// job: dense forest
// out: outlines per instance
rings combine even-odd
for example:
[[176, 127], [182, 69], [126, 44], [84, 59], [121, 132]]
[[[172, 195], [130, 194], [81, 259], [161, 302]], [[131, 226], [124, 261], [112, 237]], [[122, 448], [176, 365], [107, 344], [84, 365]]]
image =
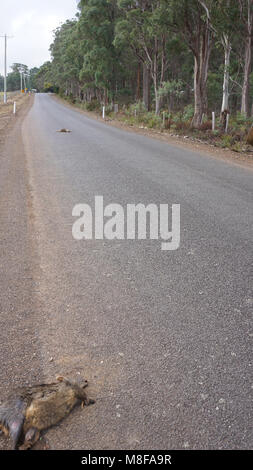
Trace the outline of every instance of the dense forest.
[[178, 113], [191, 123], [191, 128], [201, 128], [214, 110], [220, 118], [220, 125], [225, 127], [228, 112], [238, 116], [251, 117], [252, 111], [253, 76], [252, 72], [253, 0], [139, 0], [80, 0], [76, 18], [67, 21], [54, 32], [54, 41], [50, 48], [52, 60], [44, 64], [33, 76], [34, 87], [41, 91], [55, 91], [77, 102], [84, 103], [87, 109], [95, 109], [103, 104], [111, 108], [115, 103], [127, 107], [134, 103], [158, 117], [164, 110], [169, 116]]

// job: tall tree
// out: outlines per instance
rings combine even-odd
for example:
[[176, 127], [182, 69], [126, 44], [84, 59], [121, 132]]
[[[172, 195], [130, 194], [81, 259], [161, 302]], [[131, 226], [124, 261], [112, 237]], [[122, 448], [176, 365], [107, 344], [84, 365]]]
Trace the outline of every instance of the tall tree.
[[4, 89], [4, 78], [0, 73], [0, 91], [3, 91]]
[[113, 0], [109, 1], [105, 0], [82, 0], [79, 4], [80, 13], [79, 28], [80, 34], [82, 38], [83, 52], [84, 54], [82, 68], [80, 75], [82, 79], [90, 81], [90, 85], [98, 88], [103, 94], [104, 103], [107, 103], [109, 93], [113, 102], [116, 89], [118, 67], [117, 66], [119, 58], [114, 46], [115, 28], [115, 24], [117, 16], [117, 2]]
[[213, 14], [213, 21], [212, 23], [216, 38], [222, 46], [224, 54], [223, 84], [223, 88], [221, 110], [221, 124], [224, 129], [226, 125], [226, 117], [229, 112], [229, 96], [230, 72], [231, 54], [233, 46], [236, 43], [235, 38], [238, 39], [237, 30], [238, 29], [237, 22], [239, 15], [239, 6], [237, 0], [218, 0], [217, 7]]
[[[40, 68], [37, 74], [35, 75], [34, 80], [35, 87], [39, 92], [43, 92], [46, 91], [52, 87], [53, 87], [52, 67], [52, 63], [50, 61], [46, 61]], [[55, 86], [55, 81], [54, 84]]]
[[194, 57], [194, 84], [195, 106], [194, 116], [192, 122], [192, 127], [200, 127], [202, 121], [203, 115], [207, 113], [207, 83], [209, 63], [211, 51], [213, 44], [214, 32], [212, 26], [211, 18], [213, 11], [217, 5], [216, 0], [208, 0], [204, 1], [198, 0], [181, 0], [179, 4], [177, 0], [166, 0], [170, 9], [169, 13], [171, 16], [170, 24], [177, 30], [192, 52]]
[[34, 67], [29, 70], [29, 77], [30, 87], [31, 89], [35, 89], [36, 88], [36, 84], [35, 82], [36, 78], [35, 78], [39, 71], [39, 68], [38, 67]]
[[76, 20], [68, 20], [54, 31], [54, 41], [50, 48], [52, 57], [52, 74], [54, 77], [55, 84], [63, 90], [66, 95], [79, 95], [79, 75], [82, 62], [79, 47], [80, 38], [79, 40], [78, 24]]
[[117, 23], [117, 35], [129, 42], [142, 62], [144, 66], [145, 80], [146, 86], [148, 86], [148, 79], [147, 75], [149, 70], [152, 79], [155, 97], [155, 109], [157, 115], [160, 112], [161, 100], [159, 90], [164, 80], [168, 64], [166, 54], [166, 45], [168, 33], [166, 25], [162, 19], [166, 13], [163, 2], [147, 0], [136, 1], [130, 0], [119, 0], [119, 6], [124, 13], [124, 17]]
[[241, 113], [245, 114], [249, 116], [250, 112], [249, 94], [250, 82], [250, 78], [252, 59], [252, 45], [253, 23], [253, 0], [239, 0], [241, 19], [243, 26], [244, 33], [242, 36], [245, 44], [244, 61], [243, 81], [242, 92], [241, 109]]

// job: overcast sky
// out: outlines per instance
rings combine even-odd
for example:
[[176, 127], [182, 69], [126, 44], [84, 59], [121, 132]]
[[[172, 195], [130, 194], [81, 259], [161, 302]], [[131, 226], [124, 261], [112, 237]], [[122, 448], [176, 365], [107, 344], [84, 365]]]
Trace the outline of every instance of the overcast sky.
[[[14, 37], [8, 40], [8, 67], [15, 62], [26, 64], [29, 68], [42, 65], [46, 61], [50, 59], [50, 54], [48, 50], [53, 38], [53, 30], [57, 28], [61, 23], [68, 19], [74, 18], [77, 11], [78, 0], [0, 0], [0, 35], [7, 34]], [[4, 39], [0, 37], [0, 73], [3, 74], [4, 66]]]

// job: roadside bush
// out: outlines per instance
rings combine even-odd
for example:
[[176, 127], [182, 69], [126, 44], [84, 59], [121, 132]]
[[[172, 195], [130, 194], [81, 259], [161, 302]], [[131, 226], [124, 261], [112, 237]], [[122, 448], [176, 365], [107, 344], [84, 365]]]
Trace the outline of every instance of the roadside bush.
[[194, 107], [191, 103], [190, 105], [188, 105], [184, 108], [183, 113], [182, 119], [185, 121], [187, 121], [192, 120], [194, 113]]
[[242, 150], [242, 144], [240, 142], [236, 142], [231, 148], [233, 151], [237, 152], [241, 152]]
[[89, 102], [85, 102], [84, 105], [84, 109], [86, 109], [88, 111], [92, 111], [99, 110], [101, 107], [100, 102], [97, 100], [95, 99]]
[[212, 128], [212, 122], [207, 120], [208, 121], [203, 122], [200, 127], [200, 130], [204, 131], [211, 130]]
[[143, 102], [140, 101], [136, 103], [130, 105], [128, 111], [130, 115], [135, 115], [136, 113], [136, 117], [138, 114], [142, 114], [146, 113], [146, 110], [144, 106]]
[[163, 121], [161, 116], [154, 114], [156, 113], [150, 112], [145, 112], [147, 113], [143, 114], [141, 119], [144, 124], [149, 128], [161, 128], [162, 126]]
[[225, 134], [227, 135], [222, 135], [221, 138], [220, 142], [220, 146], [223, 148], [229, 147], [229, 148], [234, 144], [234, 140], [233, 136], [229, 135]]
[[190, 128], [190, 124], [191, 123], [187, 122], [180, 120], [181, 121], [177, 121], [172, 127], [177, 130], [180, 131], [184, 131]]
[[252, 118], [248, 118], [246, 115], [239, 112], [237, 112], [235, 119], [236, 123], [240, 125], [246, 124], [250, 125], [252, 122]]

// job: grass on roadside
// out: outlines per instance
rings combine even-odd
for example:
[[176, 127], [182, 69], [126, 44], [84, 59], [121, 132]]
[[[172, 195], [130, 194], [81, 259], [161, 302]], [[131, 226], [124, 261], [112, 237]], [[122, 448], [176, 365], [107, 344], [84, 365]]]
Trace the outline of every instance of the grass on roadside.
[[12, 113], [13, 113], [13, 108], [14, 100], [17, 104], [17, 112], [18, 110], [20, 105], [26, 100], [29, 95], [21, 94], [20, 91], [16, 91], [18, 92], [9, 92], [7, 95], [7, 101], [6, 105], [3, 101], [3, 92], [0, 92], [0, 116], [6, 116]]

